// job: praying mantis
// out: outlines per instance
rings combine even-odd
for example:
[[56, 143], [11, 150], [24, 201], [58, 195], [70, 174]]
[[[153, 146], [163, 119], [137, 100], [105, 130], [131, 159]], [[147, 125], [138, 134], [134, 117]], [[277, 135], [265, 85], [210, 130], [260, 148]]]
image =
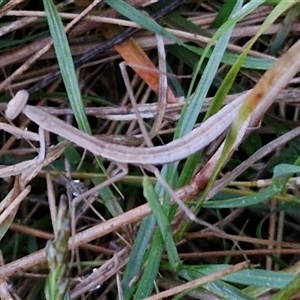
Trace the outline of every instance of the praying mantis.
[[[235, 99], [222, 108], [219, 112], [212, 116], [196, 128], [186, 135], [165, 145], [146, 148], [118, 145], [103, 141], [85, 133], [42, 110], [41, 108], [27, 105], [29, 95], [26, 90], [20, 90], [8, 104], [6, 112], [6, 116], [11, 119], [15, 118], [21, 112], [38, 125], [41, 131], [44, 130], [51, 132], [60, 136], [95, 154], [120, 164], [133, 164], [145, 166], [166, 164], [186, 158], [208, 145], [222, 134], [226, 130], [231, 126], [231, 132], [235, 133], [235, 140], [231, 147], [233, 149], [239, 145], [245, 135], [248, 127], [255, 126], [259, 123], [266, 110], [267, 110], [281, 90], [287, 85], [290, 80], [297, 72], [300, 66], [300, 41], [298, 41], [266, 72], [253, 89]], [[211, 159], [215, 161], [220, 157], [224, 146], [224, 142], [215, 154]], [[0, 177], [6, 177], [10, 175], [6, 168], [2, 168], [0, 171]], [[43, 155], [40, 150], [39, 157], [41, 161]], [[43, 145], [43, 138], [40, 138], [40, 144]]]
[[[273, 102], [280, 91], [284, 88], [297, 72], [300, 67], [300, 39], [268, 70], [253, 89], [246, 94], [234, 100], [230, 106], [226, 106], [196, 129], [181, 139], [170, 143], [165, 146], [144, 149], [112, 145], [116, 149], [112, 149], [111, 143], [97, 141], [92, 137], [81, 132], [77, 129], [65, 123], [36, 107], [33, 107], [26, 104], [28, 96], [26, 91], [17, 93], [13, 100], [8, 106], [8, 115], [12, 118], [22, 112], [33, 121], [37, 123], [41, 128], [60, 135], [82, 147], [87, 148], [86, 141], [94, 143], [95, 141], [96, 146], [90, 150], [94, 153], [115, 161], [123, 163], [144, 164], [162, 164], [185, 158], [191, 154], [206, 146], [210, 142], [202, 142], [211, 138], [204, 132], [204, 127], [215, 122], [222, 124], [223, 128], [216, 130], [215, 137], [231, 125], [233, 129], [238, 129], [240, 133], [237, 136], [234, 147], [238, 145], [242, 139], [247, 127], [258, 123], [268, 108]], [[126, 224], [134, 222], [151, 213], [149, 205], [145, 204], [102, 223], [94, 226], [83, 232], [77, 233], [69, 244], [69, 248], [82, 245], [107, 234]], [[0, 276], [9, 276], [21, 268], [25, 270], [36, 264], [45, 261], [45, 252], [43, 249], [37, 252], [1, 267], [0, 272]], [[245, 119], [240, 127], [239, 117], [249, 106], [253, 108], [249, 118]], [[70, 133], [61, 131], [57, 125], [61, 126], [65, 129], [71, 129]], [[224, 125], [225, 118], [223, 117], [229, 112], [229, 122]], [[0, 176], [4, 177], [5, 169], [0, 169]], [[187, 150], [183, 150], [186, 143], [190, 146]], [[180, 154], [173, 154], [180, 149]], [[111, 154], [107, 153], [111, 150], [115, 150]], [[180, 197], [180, 191], [175, 193]], [[156, 155], [160, 158], [151, 158]], [[19, 110], [15, 109], [19, 106]]]
[[[94, 137], [87, 134], [72, 126], [45, 112], [40, 108], [32, 106], [26, 104], [29, 96], [26, 90], [19, 91], [13, 99], [9, 102], [6, 114], [9, 118], [14, 118], [21, 112], [43, 129], [56, 134], [95, 154], [119, 163], [125, 163], [145, 165], [161, 165], [184, 159], [208, 145], [219, 136], [232, 124], [232, 129], [237, 127], [238, 133], [234, 146], [235, 147], [240, 143], [245, 133], [248, 126], [252, 126], [258, 123], [265, 112], [273, 102], [280, 90], [286, 86], [290, 80], [297, 72], [300, 66], [300, 41], [298, 41], [275, 63], [273, 67], [268, 70], [253, 89], [247, 93], [242, 95], [222, 108], [219, 112], [212, 116], [199, 126], [183, 137], [173, 141], [166, 145], [148, 148], [138, 148], [112, 144], [105, 141], [101, 141]], [[240, 122], [241, 117], [249, 109], [252, 111], [249, 117]]]
[[[56, 134], [88, 150], [94, 154], [99, 155], [110, 160], [122, 163], [139, 164], [144, 165], [148, 164], [161, 165], [183, 159], [196, 152], [202, 149], [224, 132], [232, 122], [247, 94], [242, 95], [226, 106], [218, 113], [213, 116], [200, 126], [182, 138], [174, 141], [166, 145], [150, 148], [141, 148], [118, 145], [103, 141], [89, 135], [34, 106], [25, 105], [29, 95], [26, 90], [20, 90], [9, 104], [6, 113], [7, 116], [12, 117], [16, 116], [18, 112], [13, 112], [14, 107], [21, 108], [21, 112], [43, 129]], [[212, 126], [215, 131], [206, 134]]]

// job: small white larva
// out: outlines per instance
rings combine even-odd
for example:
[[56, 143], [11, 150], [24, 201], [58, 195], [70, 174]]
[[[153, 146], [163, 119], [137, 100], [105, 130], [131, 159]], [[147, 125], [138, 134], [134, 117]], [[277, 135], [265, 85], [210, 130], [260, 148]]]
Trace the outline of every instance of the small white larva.
[[8, 102], [6, 111], [5, 112], [6, 117], [12, 120], [13, 119], [17, 117], [21, 112], [23, 108], [26, 104], [29, 97], [29, 95], [27, 91], [25, 90], [19, 90], [14, 97]]

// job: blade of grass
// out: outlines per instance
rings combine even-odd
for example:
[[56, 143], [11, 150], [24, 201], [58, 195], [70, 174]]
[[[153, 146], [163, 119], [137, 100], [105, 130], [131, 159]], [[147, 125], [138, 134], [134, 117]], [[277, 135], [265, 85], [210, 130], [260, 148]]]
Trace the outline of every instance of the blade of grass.
[[295, 6], [288, 11], [274, 39], [271, 47], [269, 52], [272, 56], [273, 55], [277, 54], [284, 46], [288, 37], [288, 32], [289, 34], [292, 24], [299, 18], [300, 10], [300, 4], [296, 4]]
[[56, 55], [61, 72], [62, 76], [71, 106], [74, 112], [74, 115], [80, 129], [85, 132], [91, 134], [91, 130], [85, 113], [78, 82], [74, 65], [69, 44], [64, 30], [64, 27], [54, 4], [52, 0], [43, 0], [44, 5], [48, 23], [53, 42]]
[[[161, 26], [151, 18], [141, 12], [125, 2], [120, 0], [105, 0], [105, 1], [109, 6], [113, 8], [122, 15], [126, 17], [130, 20], [135, 22], [141, 26], [141, 27], [167, 38], [182, 46], [185, 46], [183, 42], [167, 31]], [[183, 3], [186, 1], [184, 0], [180, 1], [176, 1], [179, 2]]]
[[[189, 119], [180, 119], [178, 127], [186, 131], [186, 126], [190, 128], [194, 125], [199, 112], [204, 102], [205, 98], [214, 78], [230, 38], [233, 29], [233, 25], [226, 30], [217, 42], [215, 46], [211, 56], [203, 73], [200, 81], [196, 89], [191, 105], [188, 106], [186, 112], [190, 117]], [[195, 168], [197, 165], [201, 155], [201, 153], [197, 153], [188, 158], [181, 173], [182, 174], [179, 180], [179, 185], [181, 186], [188, 183], [194, 173]], [[241, 8], [242, 1], [238, 2], [232, 13], [236, 11]], [[202, 57], [199, 62], [198, 66], [199, 68], [203, 61], [203, 57]], [[210, 48], [206, 48], [203, 52], [207, 52]]]
[[[204, 55], [204, 48], [192, 46], [189, 46], [189, 49], [184, 48], [179, 51], [177, 45], [171, 45], [167, 48], [172, 54], [179, 58], [179, 60], [184, 62], [192, 68], [194, 67], [199, 60], [199, 56]], [[276, 59], [254, 57], [252, 56], [247, 56], [243, 62], [241, 67], [244, 68], [256, 70], [266, 70], [270, 68], [274, 63]], [[231, 51], [226, 51], [223, 56], [221, 60], [222, 63], [232, 66], [235, 63], [239, 56], [239, 54], [230, 52]], [[210, 58], [212, 54], [212, 50], [209, 50], [206, 54], [206, 58]]]
[[[200, 69], [208, 52], [215, 42], [219, 39], [234, 25], [240, 20], [249, 14], [259, 6], [265, 2], [263, 0], [257, 1], [259, 0], [253, 0], [243, 6], [234, 13], [215, 33], [205, 48], [202, 56], [195, 70], [195, 72], [190, 85], [187, 97], [189, 99], [195, 84], [198, 72]], [[198, 99], [201, 94], [201, 88], [199, 88], [201, 81], [200, 81], [196, 88], [196, 90], [191, 101], [190, 107], [193, 102], [197, 102], [196, 99]], [[192, 129], [186, 130], [185, 131], [176, 133], [177, 134], [183, 135]], [[243, 4], [239, 1], [237, 5]], [[184, 121], [188, 124], [188, 119]], [[185, 115], [182, 115], [182, 119], [183, 117]], [[182, 127], [185, 128], [185, 126]]]
[[[295, 275], [291, 273], [270, 271], [264, 270], [252, 269], [244, 270], [239, 272], [224, 276], [223, 280], [237, 284], [247, 285], [249, 287], [242, 291], [243, 293], [252, 299], [257, 299], [261, 295], [265, 293], [269, 290], [273, 288], [282, 288], [288, 284], [294, 279], [295, 279]], [[228, 265], [196, 265], [192, 266], [183, 266], [183, 269], [178, 273], [183, 277], [189, 280], [193, 280], [201, 276], [205, 275], [209, 275], [228, 267]], [[226, 297], [227, 292], [234, 293], [234, 290], [231, 290], [229, 285], [222, 281], [218, 281], [211, 284], [211, 286], [206, 285], [205, 287], [216, 294], [220, 295], [219, 289], [221, 288], [222, 292], [222, 296]], [[231, 299], [238, 299], [236, 294], [234, 297], [232, 294]], [[222, 286], [225, 284], [227, 286]]]
[[129, 285], [132, 279], [137, 276], [140, 271], [149, 243], [150, 239], [152, 238], [153, 234], [154, 227], [156, 223], [154, 214], [143, 220], [141, 224], [138, 232], [135, 238], [135, 241], [133, 246], [131, 252], [122, 280], [122, 287], [124, 299], [131, 299], [132, 294], [133, 290]]
[[[249, 286], [249, 285], [262, 286], [272, 288], [281, 288], [288, 284], [295, 278], [295, 274], [290, 274], [283, 272], [278, 272], [266, 270], [252, 269], [247, 270], [243, 270], [236, 273], [230, 274], [223, 277], [223, 280], [229, 281], [229, 282], [241, 284]], [[196, 279], [200, 276], [213, 274], [214, 273], [229, 267], [231, 265], [223, 264], [217, 264], [213, 265], [204, 265], [184, 266], [183, 271], [180, 271], [180, 274], [189, 273], [192, 277], [192, 279]]]
[[270, 299], [273, 300], [287, 300], [292, 299], [294, 295], [295, 295], [299, 292], [300, 288], [300, 278], [298, 275], [296, 278], [285, 287], [277, 293]]
[[219, 11], [216, 17], [212, 23], [210, 27], [213, 28], [218, 28], [224, 24], [228, 19], [232, 13], [233, 10], [238, 1], [235, 0], [233, 1], [228, 1], [224, 2], [224, 3], [219, 10]]
[[[145, 196], [151, 205], [155, 216], [151, 216], [147, 218], [142, 222], [131, 253], [129, 261], [126, 268], [122, 283], [124, 299], [131, 299], [134, 290], [128, 286], [129, 283], [140, 270], [143, 259], [148, 256], [145, 269], [139, 281], [135, 294], [134, 299], [143, 299], [151, 294], [153, 286], [160, 264], [160, 259], [164, 247], [166, 247], [168, 252], [168, 256], [171, 262], [172, 269], [177, 268], [180, 262], [169, 225], [168, 221], [159, 202], [158, 197], [150, 182], [144, 179], [143, 182]], [[147, 255], [146, 253], [147, 247], [149, 246], [149, 242], [156, 224], [156, 219], [161, 229], [156, 231]], [[139, 244], [143, 246], [143, 248], [139, 248]]]
[[254, 205], [256, 205], [270, 199], [273, 196], [277, 194], [282, 190], [280, 189], [274, 185], [271, 186], [252, 195], [239, 197], [237, 197], [232, 199], [222, 200], [214, 200], [207, 202], [203, 203], [203, 207], [208, 208], [219, 208], [217, 209], [226, 208], [231, 208], [246, 207]]
[[[76, 72], [67, 38], [64, 29], [62, 22], [54, 5], [52, 0], [43, 0], [48, 22], [51, 35], [53, 39], [54, 48], [65, 86], [70, 104], [74, 113], [74, 115], [80, 129], [86, 133], [91, 134], [91, 129], [86, 115], [84, 109], [84, 107], [79, 87], [78, 78], [77, 80]], [[109, 188], [105, 188], [100, 191], [101, 196], [104, 198], [107, 204], [112, 198], [112, 193]], [[100, 167], [102, 171], [106, 174], [105, 168], [99, 158], [96, 158], [97, 163]]]
[[148, 258], [145, 264], [145, 269], [137, 287], [136, 291], [133, 298], [128, 297], [124, 299], [130, 299], [137, 300], [144, 299], [150, 295], [153, 289], [153, 285], [159, 269], [160, 263], [160, 258], [162, 254], [163, 244], [163, 239], [158, 230], [158, 234], [155, 234], [150, 248]]
[[[162, 175], [167, 178], [169, 186], [174, 186], [174, 182], [176, 177], [176, 169], [179, 164], [171, 164], [171, 165], [163, 167], [162, 171]], [[187, 120], [190, 116], [190, 114], [194, 114], [194, 124], [190, 123], [190, 125], [186, 128], [182, 129], [185, 125], [179, 123], [177, 129], [180, 133], [178, 136], [183, 135], [192, 129], [196, 120], [198, 112], [195, 113], [195, 108], [189, 110], [189, 113], [185, 116]], [[148, 218], [143, 222], [147, 222], [147, 227], [152, 231], [155, 226], [155, 218]], [[142, 287], [145, 285], [149, 286], [149, 284], [151, 285], [150, 281], [147, 282], [147, 277], [145, 274], [140, 281], [139, 287], [142, 291]], [[164, 194], [162, 187], [160, 185], [156, 185], [155, 190], [159, 196], [163, 196]], [[150, 250], [154, 247], [157, 251], [159, 246], [161, 247], [160, 252], [162, 253], [163, 242], [159, 244], [156, 242], [155, 245], [152, 242]], [[157, 263], [157, 257], [153, 256], [153, 262], [149, 263], [149, 267]], [[164, 209], [168, 208], [165, 205], [169, 205], [165, 198], [164, 200]], [[126, 295], [130, 294], [130, 290], [129, 288], [124, 291]], [[249, 11], [256, 8], [254, 4], [253, 7], [251, 6]], [[198, 93], [201, 92], [201, 88], [198, 88]], [[149, 272], [146, 266], [145, 273]], [[136, 239], [136, 243], [140, 243], [140, 241]], [[126, 280], [128, 283], [129, 279], [127, 276]], [[204, 100], [206, 94], [202, 96]], [[239, 17], [241, 18], [244, 16], [242, 15]], [[131, 272], [128, 270], [127, 274]], [[142, 256], [141, 252], [139, 257]], [[211, 58], [212, 61], [215, 58]], [[198, 99], [195, 96], [194, 99]], [[201, 105], [197, 105], [200, 107], [201, 109]], [[131, 264], [130, 267], [134, 267]], [[239, 19], [237, 18], [236, 22]], [[215, 63], [218, 65], [218, 62]], [[148, 290], [152, 290], [152, 288]], [[142, 236], [139, 237], [142, 238]], [[154, 238], [156, 240], [158, 240]]]
[[148, 202], [155, 217], [165, 244], [167, 250], [169, 261], [173, 270], [176, 270], [178, 266], [181, 262], [173, 239], [172, 232], [168, 219], [164, 212], [162, 207], [159, 201], [159, 199], [152, 185], [145, 175], [143, 182], [143, 187], [144, 195]]
[[[218, 98], [217, 102], [222, 102], [228, 92], [230, 87], [240, 68], [242, 60], [244, 60], [251, 48], [254, 43], [263, 32], [284, 12], [295, 3], [282, 2], [276, 6], [266, 19], [257, 33], [250, 41], [244, 51], [228, 73], [221, 86], [215, 98]], [[198, 212], [204, 201], [218, 174], [225, 162], [228, 158], [230, 154], [233, 145], [240, 129], [251, 113], [254, 109], [254, 106], [250, 109], [247, 104], [240, 112], [237, 117], [232, 126], [226, 139], [224, 148], [219, 160], [217, 163], [212, 175], [200, 200], [195, 208], [195, 211]], [[187, 224], [185, 227], [189, 226]]]

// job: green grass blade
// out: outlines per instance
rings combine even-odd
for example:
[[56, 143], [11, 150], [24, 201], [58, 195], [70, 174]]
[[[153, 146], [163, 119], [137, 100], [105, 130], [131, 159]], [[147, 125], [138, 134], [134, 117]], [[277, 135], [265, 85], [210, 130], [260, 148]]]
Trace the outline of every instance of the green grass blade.
[[221, 8], [220, 8], [218, 13], [211, 25], [211, 28], [218, 28], [224, 24], [228, 19], [230, 15], [231, 15], [234, 8], [237, 3], [237, 0], [233, 0], [235, 1], [225, 1]]
[[122, 287], [124, 299], [130, 299], [132, 291], [129, 285], [132, 279], [139, 273], [144, 259], [144, 255], [146, 252], [150, 241], [152, 237], [154, 228], [156, 224], [155, 217], [152, 215], [143, 220], [141, 224], [131, 251], [131, 254], [124, 273], [122, 280]]
[[160, 258], [162, 254], [163, 245], [163, 241], [162, 237], [158, 231], [158, 234], [155, 234], [149, 250], [149, 255], [148, 259], [145, 264], [146, 266], [143, 274], [139, 282], [138, 287], [135, 293], [133, 298], [125, 298], [128, 299], [139, 300], [148, 297], [151, 293], [153, 289], [153, 284], [157, 276], [160, 264]]
[[[76, 120], [80, 129], [86, 133], [91, 134], [91, 129], [88, 122], [87, 117], [84, 110], [84, 107], [79, 87], [79, 85], [72, 57], [71, 52], [62, 22], [54, 5], [52, 0], [43, 0], [44, 5], [47, 16], [50, 32], [52, 37], [57, 58], [62, 75], [63, 80], [65, 85], [69, 101], [73, 111]], [[110, 203], [112, 194], [111, 189], [107, 188], [100, 191], [100, 195], [105, 199], [107, 199], [106, 204]], [[100, 167], [104, 174], [106, 173], [105, 169], [102, 163], [99, 158], [96, 158], [97, 163]]]
[[[193, 68], [198, 61], [200, 56], [206, 55], [206, 58], [210, 58], [213, 52], [212, 50], [207, 51], [209, 52], [204, 53], [204, 49], [200, 47], [190, 46], [189, 45], [189, 49], [184, 48], [180, 51], [177, 52], [178, 48], [176, 45], [168, 46], [168, 50], [181, 61]], [[247, 56], [242, 63], [241, 67], [243, 68], [257, 70], [266, 70], [270, 68], [274, 63], [276, 59], [266, 58], [262, 58]], [[231, 66], [235, 63], [239, 56], [239, 54], [230, 52], [231, 51], [226, 51], [221, 59], [222, 64], [223, 63]]]
[[[226, 32], [240, 20], [254, 10], [264, 2], [263, 0], [257, 1], [259, 0], [254, 0], [256, 1], [251, 1], [242, 7], [221, 26], [215, 33], [211, 39], [211, 40], [207, 45], [203, 53], [203, 57], [200, 60], [196, 69], [195, 74], [192, 79], [189, 90], [188, 95], [188, 99], [190, 96], [192, 91], [195, 84], [196, 78], [196, 76], [201, 67], [206, 56], [210, 49], [216, 41], [220, 39], [224, 34]], [[193, 99], [198, 99], [196, 91], [195, 93], [192, 100], [193, 102]], [[242, 1], [238, 1], [237, 5], [241, 5]], [[196, 89], [197, 91], [198, 87], [198, 85]]]
[[[178, 163], [176, 163], [168, 166], [164, 166], [162, 170], [162, 175], [167, 179], [169, 183], [172, 187], [176, 179], [176, 176], [175, 176]], [[177, 137], [179, 137], [190, 131], [193, 127], [197, 117], [198, 113], [195, 114], [193, 123], [192, 121], [188, 127], [186, 127], [186, 124], [179, 123], [177, 127], [177, 132], [179, 131], [179, 134], [177, 133]], [[157, 194], [160, 196], [164, 195], [162, 188], [158, 184], [155, 189]], [[196, 108], [192, 108], [189, 112], [185, 114], [185, 120], [187, 120], [191, 118], [190, 114], [194, 113], [195, 109]], [[152, 264], [157, 262], [158, 257], [153, 256], [153, 261], [149, 263], [149, 266], [152, 266]], [[155, 247], [157, 251], [159, 245], [154, 245], [152, 242], [150, 250], [154, 247]], [[216, 69], [219, 64], [219, 62], [214, 61], [215, 65], [216, 63]], [[198, 105], [198, 112], [199, 112], [200, 109], [202, 104]], [[241, 15], [236, 18], [236, 22], [240, 16], [241, 19], [244, 15]], [[203, 99], [205, 98], [206, 94], [203, 93]], [[218, 34], [220, 36], [225, 33], [222, 30], [222, 34]], [[144, 272], [148, 272], [147, 266]], [[149, 220], [146, 221], [151, 225], [152, 225]], [[198, 87], [198, 90], [201, 91], [201, 87]], [[162, 248], [158, 250], [162, 253]], [[252, 10], [256, 7], [253, 5]], [[213, 62], [214, 58], [210, 58]], [[210, 86], [207, 81], [206, 82], [207, 85]], [[213, 78], [213, 76], [211, 76], [211, 81]], [[151, 284], [148, 281], [148, 285]], [[143, 282], [142, 284], [139, 286], [143, 286]], [[251, 9], [247, 12], [251, 11]], [[162, 247], [162, 243], [160, 246]], [[243, 13], [245, 13], [244, 10]], [[193, 98], [196, 99], [196, 97]], [[230, 27], [229, 25], [228, 28]], [[209, 71], [208, 74], [209, 76]], [[142, 278], [141, 281], [142, 283]]]
[[[216, 295], [220, 295], [221, 299], [250, 300], [255, 300], [249, 296], [241, 291], [237, 288], [221, 280], [216, 280], [202, 286], [202, 288], [215, 294]], [[216, 272], [214, 266], [207, 266], [203, 268], [205, 270], [210, 270], [211, 267], [213, 271], [208, 272], [202, 271], [202, 265], [198, 266], [183, 266], [182, 270], [179, 271], [179, 275], [184, 278], [188, 281], [191, 281], [207, 275], [212, 274]], [[227, 267], [222, 268], [221, 264], [220, 269], [221, 270]], [[222, 279], [227, 277], [224, 276]]]
[[270, 299], [273, 300], [288, 300], [292, 299], [294, 295], [295, 295], [299, 292], [300, 288], [300, 278], [298, 275], [296, 278], [285, 287], [277, 293]]
[[167, 31], [150, 17], [145, 14], [141, 13], [141, 12], [125, 2], [121, 0], [105, 0], [106, 3], [113, 8], [122, 15], [126, 17], [130, 20], [135, 22], [141, 26], [141, 27], [160, 35], [169, 39], [182, 46], [185, 46], [183, 42]]
[[74, 115], [80, 129], [85, 132], [90, 134], [91, 130], [85, 113], [78, 82], [69, 44], [66, 36], [62, 22], [59, 16], [54, 4], [52, 0], [43, 0], [44, 5], [48, 23], [53, 42], [56, 55], [62, 76], [66, 89], [71, 106], [74, 112]]
[[159, 199], [152, 185], [149, 181], [145, 175], [143, 182], [144, 195], [148, 202], [156, 219], [167, 250], [169, 261], [173, 269], [176, 270], [178, 266], [181, 262], [177, 252], [175, 244], [173, 239], [172, 232], [168, 219], [163, 210], [162, 206], [159, 201]]
[[[281, 192], [284, 187], [287, 180], [292, 174], [300, 172], [300, 167], [295, 165], [285, 164], [280, 164], [282, 165], [277, 165], [274, 169], [273, 181], [272, 185], [265, 189], [261, 190], [253, 195], [238, 197], [233, 199], [223, 200], [214, 201], [214, 200], [207, 202], [203, 203], [203, 207], [210, 208], [230, 208], [245, 207], [258, 204], [263, 202], [269, 199], [273, 196]], [[286, 176], [286, 179], [281, 177]]]
[[[212, 186], [214, 182], [217, 175], [228, 158], [238, 133], [238, 131], [241, 126], [246, 120], [252, 111], [247, 108], [248, 106], [241, 109], [235, 121], [234, 121], [226, 139], [224, 149], [222, 154], [216, 166], [204, 192], [201, 199], [196, 207], [196, 211], [200, 208], [208, 192]], [[275, 7], [273, 11], [271, 12], [258, 31], [248, 44], [244, 51], [229, 72], [224, 81], [221, 88], [228, 91], [228, 84], [230, 87], [237, 73], [241, 66], [241, 62], [245, 59], [252, 46], [262, 33], [285, 11], [293, 4], [289, 3], [283, 1]], [[219, 100], [225, 97], [226, 93], [224, 91], [219, 93], [223, 95], [217, 95], [216, 97], [221, 96]]]
[[209, 208], [219, 208], [217, 209], [226, 208], [231, 208], [246, 207], [254, 205], [256, 205], [270, 199], [273, 196], [280, 192], [280, 189], [279, 189], [273, 185], [271, 186], [252, 195], [244, 196], [226, 200], [213, 200], [203, 203], [202, 207]]
[[[191, 103], [184, 112], [184, 116], [180, 119], [176, 133], [179, 137], [189, 132], [193, 127], [195, 123], [208, 91], [211, 86], [212, 82], [214, 78], [227, 46], [233, 29], [233, 26], [230, 27], [225, 26], [226, 30], [221, 33], [223, 33], [215, 46], [211, 56], [202, 75], [199, 83], [197, 86]], [[182, 171], [182, 175], [179, 180], [179, 185], [181, 186], [187, 183], [193, 175], [195, 167], [201, 155], [198, 153], [189, 157]], [[204, 51], [207, 54], [211, 45], [209, 43]], [[240, 0], [234, 11], [240, 8], [241, 4]], [[203, 57], [199, 60], [198, 69], [203, 61]], [[211, 40], [215, 40], [214, 36]], [[181, 132], [178, 131], [181, 129]]]

